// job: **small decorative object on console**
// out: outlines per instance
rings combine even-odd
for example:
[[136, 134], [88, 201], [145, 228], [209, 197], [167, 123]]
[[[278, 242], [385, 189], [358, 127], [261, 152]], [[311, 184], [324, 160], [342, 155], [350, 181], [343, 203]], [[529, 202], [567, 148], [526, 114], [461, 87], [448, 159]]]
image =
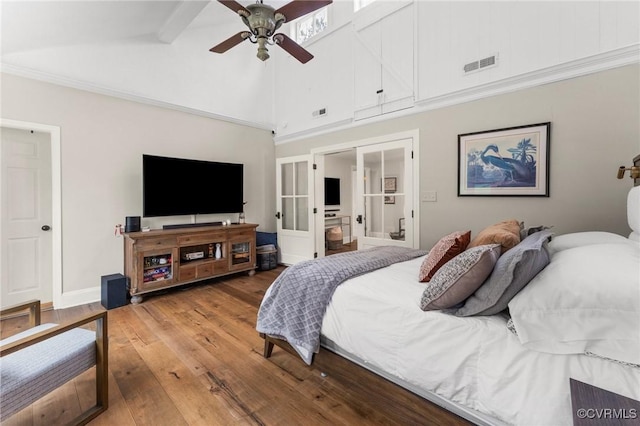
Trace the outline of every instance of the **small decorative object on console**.
[[196, 252], [186, 253], [183, 255], [183, 259], [186, 260], [191, 260], [200, 259], [204, 258], [204, 252], [200, 251]]

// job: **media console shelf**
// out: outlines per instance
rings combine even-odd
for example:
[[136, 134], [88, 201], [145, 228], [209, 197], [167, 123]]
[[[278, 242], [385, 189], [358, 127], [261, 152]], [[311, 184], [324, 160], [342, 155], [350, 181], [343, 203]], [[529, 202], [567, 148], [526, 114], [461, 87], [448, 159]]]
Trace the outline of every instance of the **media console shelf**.
[[157, 230], [124, 234], [124, 271], [129, 280], [129, 291], [132, 297], [131, 302], [135, 304], [142, 302], [144, 294], [205, 279], [246, 271], [253, 276], [256, 268], [256, 224], [237, 224], [225, 226], [211, 226]]

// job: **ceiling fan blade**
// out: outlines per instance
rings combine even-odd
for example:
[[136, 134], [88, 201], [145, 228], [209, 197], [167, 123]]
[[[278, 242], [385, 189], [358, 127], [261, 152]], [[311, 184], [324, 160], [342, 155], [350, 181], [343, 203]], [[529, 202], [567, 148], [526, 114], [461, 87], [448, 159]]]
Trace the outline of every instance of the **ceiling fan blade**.
[[233, 0], [217, 0], [221, 3], [230, 9], [235, 13], [238, 13], [238, 11], [243, 10], [248, 13], [249, 13], [247, 9], [243, 6], [237, 2]]
[[278, 45], [302, 63], [304, 64], [311, 60], [314, 56], [298, 44], [293, 40], [284, 34], [280, 33], [275, 34], [273, 38], [277, 45]]
[[280, 13], [285, 16], [287, 23], [299, 17], [307, 14], [315, 10], [332, 3], [332, 0], [294, 0], [275, 11], [275, 13]]
[[246, 31], [243, 31], [236, 34], [222, 42], [210, 49], [211, 52], [218, 53], [223, 53], [240, 43], [246, 39], [250, 37], [250, 32]]

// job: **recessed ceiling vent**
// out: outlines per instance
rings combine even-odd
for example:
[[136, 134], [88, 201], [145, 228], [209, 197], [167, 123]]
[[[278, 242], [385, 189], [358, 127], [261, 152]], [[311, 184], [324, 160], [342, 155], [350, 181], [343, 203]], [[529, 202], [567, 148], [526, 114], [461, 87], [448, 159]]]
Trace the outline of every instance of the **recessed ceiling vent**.
[[464, 65], [464, 74], [480, 70], [497, 65], [497, 61], [498, 55], [494, 53], [494, 55], [478, 60], [468, 63]]

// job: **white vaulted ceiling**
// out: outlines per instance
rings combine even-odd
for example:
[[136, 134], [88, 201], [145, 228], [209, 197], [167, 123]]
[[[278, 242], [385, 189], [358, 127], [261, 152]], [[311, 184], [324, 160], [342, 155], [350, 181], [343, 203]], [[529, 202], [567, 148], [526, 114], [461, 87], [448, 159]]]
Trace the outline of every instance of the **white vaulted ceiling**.
[[[265, 128], [272, 128], [273, 116], [271, 97], [273, 80], [273, 64], [256, 59], [253, 45], [247, 43], [221, 55], [208, 52], [209, 48], [245, 28], [240, 19], [230, 10], [216, 1], [3, 1], [1, 5], [1, 40], [2, 70], [91, 90], [210, 114]], [[270, 1], [277, 8], [287, 1]], [[252, 2], [240, 0], [244, 6]]]
[[[614, 67], [638, 62], [640, 24], [639, 1], [472, 1], [378, 0], [355, 14], [352, 0], [335, 0], [329, 8], [330, 30], [304, 44], [316, 58], [304, 66], [278, 47], [271, 48], [272, 58], [264, 62], [256, 59], [256, 46], [246, 41], [222, 54], [208, 52], [213, 46], [246, 29], [240, 18], [218, 1], [181, 0], [39, 1], [0, 0], [0, 71], [220, 118], [275, 131], [277, 143], [284, 137], [296, 138], [308, 131], [347, 126], [369, 117], [361, 112], [379, 108], [383, 84], [385, 98], [408, 102], [397, 107], [406, 111], [441, 107]], [[465, 75], [463, 65], [491, 55], [499, 58], [495, 67]], [[264, 0], [277, 9], [290, 0]], [[321, 118], [313, 114], [321, 109], [330, 112]], [[238, 0], [244, 7], [256, 0]]]

